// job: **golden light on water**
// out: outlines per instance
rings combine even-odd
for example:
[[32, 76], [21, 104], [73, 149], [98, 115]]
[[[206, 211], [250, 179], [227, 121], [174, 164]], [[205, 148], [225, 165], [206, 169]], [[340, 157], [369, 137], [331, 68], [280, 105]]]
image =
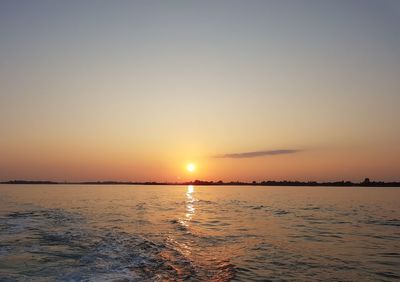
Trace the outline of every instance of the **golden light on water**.
[[195, 199], [193, 195], [194, 191], [194, 187], [193, 185], [189, 185], [187, 188], [186, 197], [186, 221], [190, 221], [192, 218], [195, 212], [195, 208], [194, 205]]

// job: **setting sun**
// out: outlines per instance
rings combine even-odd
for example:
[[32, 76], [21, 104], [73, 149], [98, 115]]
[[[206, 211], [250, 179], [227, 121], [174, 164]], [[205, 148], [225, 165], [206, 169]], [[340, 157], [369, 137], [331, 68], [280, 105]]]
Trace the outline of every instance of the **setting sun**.
[[196, 168], [195, 164], [191, 163], [190, 163], [188, 164], [187, 164], [186, 168], [188, 172], [193, 172], [197, 169]]

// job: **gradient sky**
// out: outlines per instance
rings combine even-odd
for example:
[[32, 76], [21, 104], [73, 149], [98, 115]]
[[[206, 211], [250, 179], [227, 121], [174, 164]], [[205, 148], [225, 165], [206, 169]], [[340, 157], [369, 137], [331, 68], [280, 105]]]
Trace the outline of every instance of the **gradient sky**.
[[[0, 1], [0, 180], [17, 179], [86, 180], [145, 180], [170, 181], [194, 179], [217, 180], [264, 180], [269, 179], [328, 180], [361, 180], [365, 177], [387, 181], [400, 179], [400, 1], [233, 1], [13, 1]], [[198, 170], [190, 176], [184, 169], [188, 162], [196, 162]]]

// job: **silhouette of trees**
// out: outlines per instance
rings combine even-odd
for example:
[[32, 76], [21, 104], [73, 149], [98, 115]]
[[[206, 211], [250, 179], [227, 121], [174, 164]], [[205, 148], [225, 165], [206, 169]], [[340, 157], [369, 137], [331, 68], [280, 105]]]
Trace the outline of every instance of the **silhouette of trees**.
[[354, 186], [363, 187], [400, 187], [400, 182], [392, 182], [372, 181], [368, 178], [365, 178], [363, 182], [358, 183], [354, 183], [350, 181], [323, 182], [309, 181], [304, 182], [298, 181], [290, 181], [286, 180], [280, 181], [274, 181], [268, 180], [259, 182], [255, 181], [249, 182], [234, 181], [228, 182], [224, 182], [220, 180], [216, 182], [212, 181], [198, 180], [187, 182], [156, 182], [152, 181], [142, 182], [134, 182], [130, 181], [126, 182], [116, 181], [101, 181], [79, 182], [59, 182], [42, 180], [38, 181], [22, 180], [12, 180], [0, 182], [0, 184], [69, 184], [92, 185], [200, 185], [204, 186], [211, 185], [224, 185], [241, 186], [245, 185], [250, 186], [319, 186], [350, 187]]

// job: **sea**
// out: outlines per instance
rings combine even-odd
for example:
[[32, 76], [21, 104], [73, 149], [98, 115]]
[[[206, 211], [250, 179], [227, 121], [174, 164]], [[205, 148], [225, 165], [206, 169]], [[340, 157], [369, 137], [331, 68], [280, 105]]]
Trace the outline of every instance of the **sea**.
[[334, 187], [199, 186], [83, 185], [0, 185], [0, 281], [400, 281], [400, 188]]

